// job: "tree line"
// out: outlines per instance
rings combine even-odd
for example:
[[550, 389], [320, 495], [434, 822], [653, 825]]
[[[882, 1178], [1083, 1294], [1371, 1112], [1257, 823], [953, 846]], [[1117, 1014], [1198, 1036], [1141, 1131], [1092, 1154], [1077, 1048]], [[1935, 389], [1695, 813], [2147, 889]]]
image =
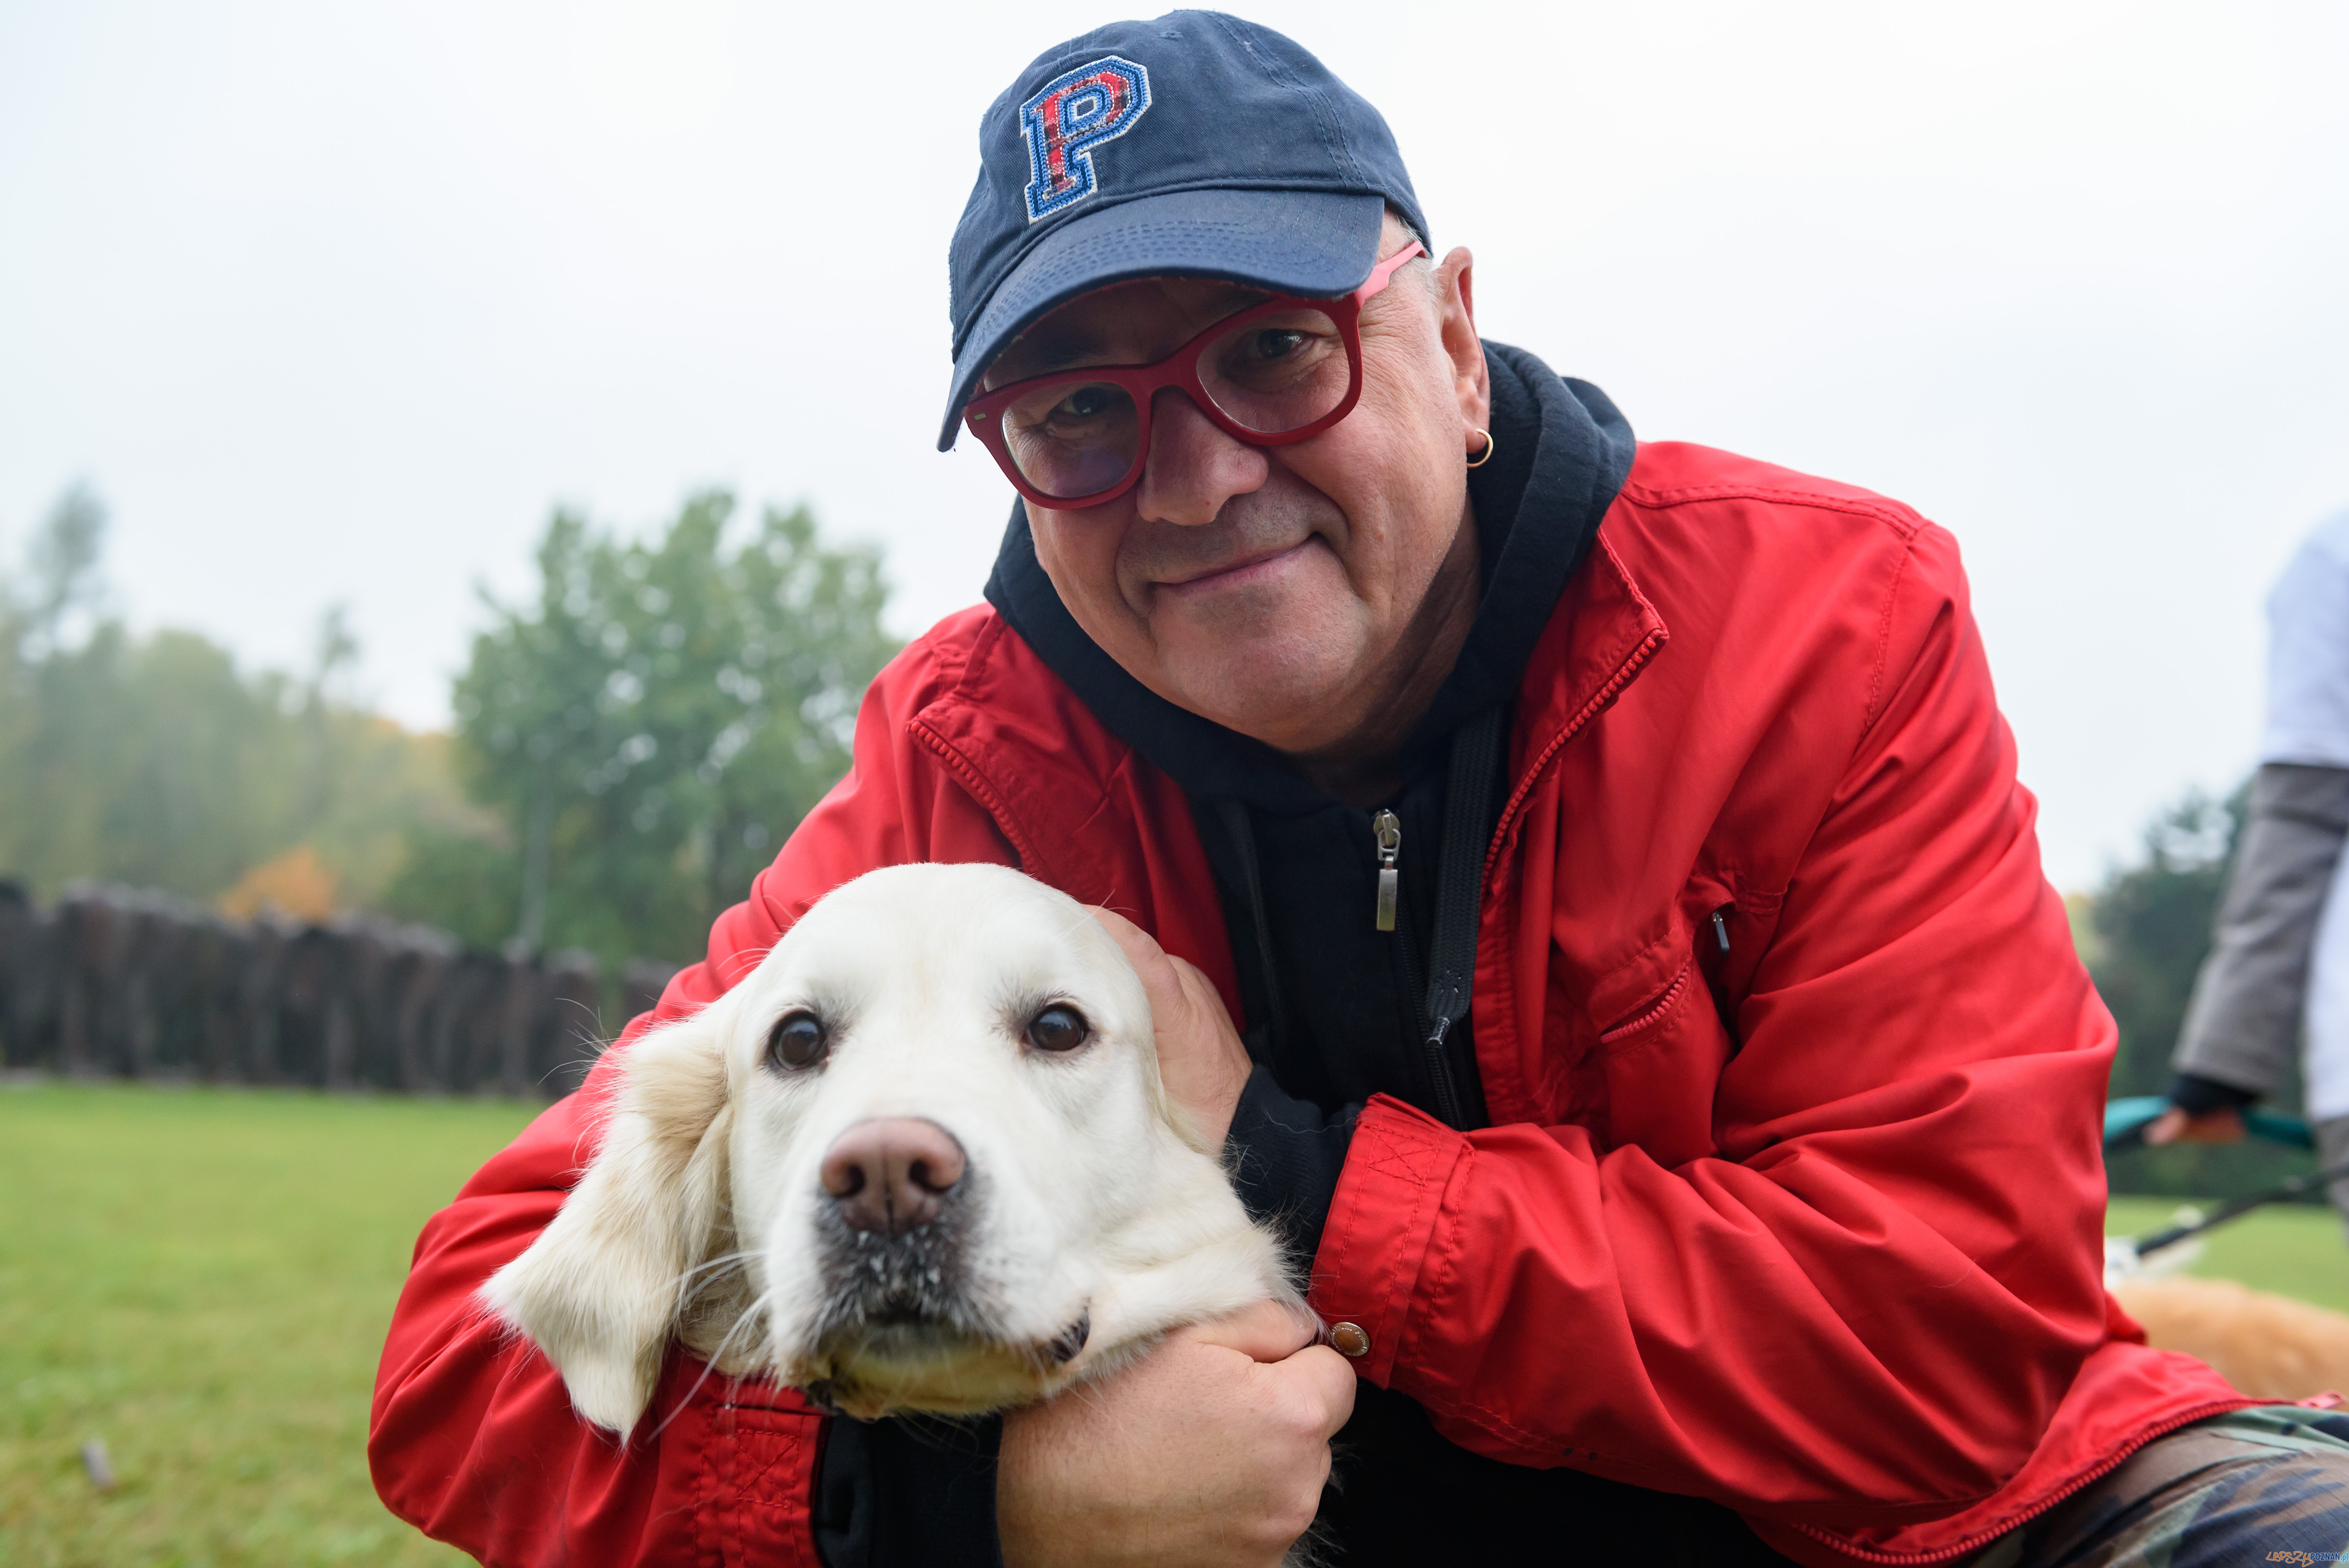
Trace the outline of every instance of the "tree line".
[[357, 911], [436, 927], [479, 949], [585, 949], [614, 974], [627, 958], [694, 959], [717, 912], [744, 895], [757, 869], [843, 770], [862, 690], [896, 646], [879, 624], [886, 594], [877, 550], [826, 542], [804, 507], [740, 519], [730, 495], [704, 490], [641, 538], [556, 511], [539, 542], [536, 591], [510, 603], [482, 591], [482, 626], [451, 694], [455, 722], [448, 734], [409, 732], [348, 695], [359, 651], [338, 611], [323, 617], [311, 665], [300, 672], [241, 669], [227, 648], [187, 630], [134, 631], [113, 607], [103, 575], [106, 509], [79, 486], [58, 498], [0, 585], [0, 872], [47, 903], [78, 878], [153, 889], [247, 914], [272, 903], [299, 916]]

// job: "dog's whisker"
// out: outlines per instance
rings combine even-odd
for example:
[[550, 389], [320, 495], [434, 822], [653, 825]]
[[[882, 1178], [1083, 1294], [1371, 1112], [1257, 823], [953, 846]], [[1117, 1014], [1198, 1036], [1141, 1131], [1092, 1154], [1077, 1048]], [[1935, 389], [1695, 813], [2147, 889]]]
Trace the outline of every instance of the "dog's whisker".
[[711, 1257], [685, 1270], [677, 1279], [680, 1299], [686, 1295], [685, 1289], [698, 1275], [730, 1266], [746, 1261], [755, 1255], [755, 1249], [738, 1249]]
[[[723, 1358], [736, 1334], [763, 1315], [769, 1305], [768, 1293], [762, 1292], [728, 1331], [703, 1364], [701, 1372], [669, 1413], [654, 1429], [648, 1438], [657, 1439], [669, 1424], [690, 1404], [715, 1369], [716, 1363]], [[739, 1386], [741, 1378], [732, 1379]]]

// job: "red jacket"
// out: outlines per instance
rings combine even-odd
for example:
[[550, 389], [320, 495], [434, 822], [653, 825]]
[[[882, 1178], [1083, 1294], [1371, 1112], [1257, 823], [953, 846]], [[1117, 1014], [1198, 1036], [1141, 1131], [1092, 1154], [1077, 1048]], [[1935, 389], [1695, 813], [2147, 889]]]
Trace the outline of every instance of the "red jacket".
[[[1696, 447], [1647, 445], [1531, 657], [1510, 727], [1512, 788], [1489, 853], [1472, 1024], [1491, 1127], [1463, 1135], [1384, 1097], [1362, 1113], [1314, 1267], [1315, 1305], [1369, 1330], [1360, 1375], [1415, 1398], [1451, 1439], [1485, 1455], [1721, 1500], [1782, 1551], [1811, 1562], [1944, 1562], [1977, 1549], [2170, 1427], [2245, 1402], [2199, 1362], [2150, 1349], [2102, 1291], [2100, 1116], [2115, 1030], [2072, 949], [2064, 912], [2045, 880], [1952, 540], [1896, 502]], [[480, 1316], [471, 1293], [547, 1223], [586, 1155], [609, 1064], [486, 1166], [421, 1235], [379, 1372], [369, 1450], [379, 1491], [396, 1513], [496, 1564], [813, 1563], [808, 1504], [822, 1420], [788, 1391], [730, 1386], [675, 1354], [655, 1406], [667, 1422], [625, 1450], [575, 1418], [550, 1364]], [[990, 610], [946, 620], [881, 674], [861, 711], [853, 769], [711, 934], [710, 959], [677, 977], [656, 1017], [693, 1009], [740, 977], [817, 896], [871, 867], [914, 861], [999, 861], [1129, 914], [1238, 1000], [1217, 896], [1182, 791], [1108, 732]]]

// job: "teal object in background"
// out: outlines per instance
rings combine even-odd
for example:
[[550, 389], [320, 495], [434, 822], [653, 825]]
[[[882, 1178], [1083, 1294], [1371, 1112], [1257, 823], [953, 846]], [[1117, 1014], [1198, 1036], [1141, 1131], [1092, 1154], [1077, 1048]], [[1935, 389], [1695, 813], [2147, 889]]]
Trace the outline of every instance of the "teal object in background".
[[[2103, 1143], [2107, 1153], [2140, 1146], [2145, 1128], [2170, 1104], [2164, 1096], [2122, 1098], [2106, 1104]], [[2250, 1109], [2243, 1113], [2247, 1130], [2252, 1138], [2286, 1146], [2313, 1150], [2315, 1142], [2308, 1124], [2301, 1119], [2261, 1109]]]

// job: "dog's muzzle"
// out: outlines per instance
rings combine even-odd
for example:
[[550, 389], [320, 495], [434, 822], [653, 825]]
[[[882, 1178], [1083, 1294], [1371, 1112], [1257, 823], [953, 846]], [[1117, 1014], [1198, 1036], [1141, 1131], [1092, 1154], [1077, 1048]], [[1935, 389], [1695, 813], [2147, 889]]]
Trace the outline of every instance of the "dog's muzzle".
[[984, 1173], [972, 1168], [957, 1141], [935, 1123], [909, 1118], [863, 1122], [845, 1132], [828, 1153], [820, 1172], [824, 1197], [813, 1217], [822, 1303], [796, 1381], [818, 1404], [862, 1413], [881, 1387], [949, 1387], [960, 1382], [957, 1369], [986, 1367], [987, 1387], [1002, 1390], [1006, 1377], [1018, 1383], [1049, 1381], [1083, 1351], [1092, 1332], [1087, 1312], [1043, 1342], [1012, 1344], [1005, 1335], [1000, 1308], [973, 1279], [970, 1258], [988, 1194]]
[[969, 1297], [967, 1264], [971, 1231], [983, 1202], [984, 1179], [971, 1170], [959, 1142], [936, 1122], [908, 1117], [859, 1122], [841, 1136], [827, 1153], [819, 1174], [824, 1195], [816, 1215], [817, 1243], [825, 1289], [817, 1343], [825, 1347], [851, 1334], [911, 1339], [924, 1332], [948, 1336], [982, 1335], [985, 1326]]

